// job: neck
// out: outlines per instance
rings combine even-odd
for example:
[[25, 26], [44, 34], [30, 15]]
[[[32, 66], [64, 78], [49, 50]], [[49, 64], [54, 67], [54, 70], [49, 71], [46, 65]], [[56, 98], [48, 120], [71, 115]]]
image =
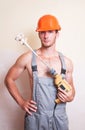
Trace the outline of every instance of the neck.
[[57, 55], [58, 54], [56, 49], [54, 48], [56, 47], [51, 47], [47, 48], [41, 47], [40, 50], [43, 55], [43, 56], [48, 58], [49, 57], [53, 57]]

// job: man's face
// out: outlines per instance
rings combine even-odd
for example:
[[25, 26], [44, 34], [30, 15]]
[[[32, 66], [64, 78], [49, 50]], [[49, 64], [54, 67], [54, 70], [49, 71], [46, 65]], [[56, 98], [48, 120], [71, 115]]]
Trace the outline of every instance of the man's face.
[[47, 48], [53, 46], [54, 45], [56, 40], [57, 32], [55, 31], [49, 30], [51, 31], [43, 31], [39, 32], [39, 37], [41, 41], [42, 45], [42, 46]]

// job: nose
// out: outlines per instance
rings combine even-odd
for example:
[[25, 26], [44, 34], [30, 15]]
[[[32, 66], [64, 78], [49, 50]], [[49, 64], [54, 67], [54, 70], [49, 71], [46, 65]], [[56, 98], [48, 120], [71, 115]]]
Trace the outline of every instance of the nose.
[[48, 34], [50, 33], [46, 32], [44, 34], [45, 39], [46, 37], [47, 39], [49, 35]]

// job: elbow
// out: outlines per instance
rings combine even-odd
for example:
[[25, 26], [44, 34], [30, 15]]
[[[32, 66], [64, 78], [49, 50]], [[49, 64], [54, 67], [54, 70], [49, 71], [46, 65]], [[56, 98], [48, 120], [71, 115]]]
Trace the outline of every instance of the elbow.
[[7, 88], [9, 88], [9, 77], [6, 76], [4, 80], [4, 83]]
[[75, 96], [75, 91], [73, 91], [73, 93], [70, 99], [70, 103], [71, 102], [74, 100]]
[[7, 77], [5, 77], [4, 82], [4, 83], [6, 86], [7, 87], [8, 86], [8, 82]]
[[73, 101], [75, 96], [72, 96], [70, 102], [72, 102]]

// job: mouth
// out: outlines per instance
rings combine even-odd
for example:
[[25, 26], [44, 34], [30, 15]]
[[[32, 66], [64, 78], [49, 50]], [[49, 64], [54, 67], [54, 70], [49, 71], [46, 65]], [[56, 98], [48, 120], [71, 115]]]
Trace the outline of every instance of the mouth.
[[45, 43], [49, 43], [51, 41], [46, 40], [42, 41]]

